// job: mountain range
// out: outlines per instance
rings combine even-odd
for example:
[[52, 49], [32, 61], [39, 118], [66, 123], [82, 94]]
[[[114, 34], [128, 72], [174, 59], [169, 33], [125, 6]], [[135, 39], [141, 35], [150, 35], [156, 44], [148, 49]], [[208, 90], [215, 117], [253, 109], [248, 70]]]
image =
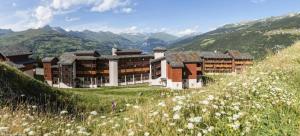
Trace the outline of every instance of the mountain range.
[[19, 45], [28, 47], [34, 51], [34, 56], [44, 57], [47, 56], [57, 56], [65, 52], [80, 50], [88, 50], [95, 49], [104, 54], [109, 54], [112, 47], [117, 47], [123, 49], [139, 49], [150, 53], [154, 47], [165, 47], [172, 51], [214, 51], [239, 50], [243, 52], [248, 52], [257, 58], [262, 58], [268, 54], [276, 52], [279, 50], [291, 45], [296, 41], [300, 40], [300, 13], [296, 13], [283, 16], [273, 17], [258, 20], [232, 24], [228, 24], [206, 33], [182, 37], [178, 37], [164, 32], [154, 33], [123, 33], [117, 34], [110, 32], [96, 32], [87, 30], [83, 31], [67, 31], [59, 27], [52, 27], [48, 26], [38, 29], [31, 29], [19, 32], [13, 32], [12, 30], [0, 29], [0, 46], [5, 45], [19, 44]]
[[245, 52], [249, 52], [257, 58], [262, 58], [270, 53], [276, 52], [281, 49], [291, 45], [296, 41], [300, 40], [300, 14], [298, 13], [283, 16], [273, 17], [252, 21], [226, 25], [209, 32], [201, 34], [197, 36], [187, 38], [171, 44], [169, 47], [170, 49], [175, 51], [192, 50], [219, 51], [234, 50], [239, 50]]
[[161, 32], [157, 33], [137, 33], [133, 34], [127, 33], [117, 34], [110, 32], [95, 32], [87, 30], [83, 31], [67, 31], [59, 27], [46, 26], [38, 29], [31, 29], [19, 32], [14, 32], [10, 30], [2, 29], [0, 31], [0, 46], [9, 45], [16, 45], [25, 46], [29, 48], [34, 51], [34, 56], [44, 57], [47, 56], [57, 56], [65, 52], [80, 50], [98, 50], [104, 54], [109, 54], [112, 47], [115, 47], [123, 49], [138, 49], [142, 50], [146, 52], [151, 52], [154, 47], [161, 46], [166, 46], [173, 41], [179, 38], [178, 37], [165, 33]]

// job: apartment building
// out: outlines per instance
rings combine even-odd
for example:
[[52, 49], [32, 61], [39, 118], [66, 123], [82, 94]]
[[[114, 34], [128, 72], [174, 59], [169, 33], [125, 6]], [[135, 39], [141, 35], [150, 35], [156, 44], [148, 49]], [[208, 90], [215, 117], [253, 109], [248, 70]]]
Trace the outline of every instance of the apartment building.
[[203, 87], [203, 75], [211, 74], [230, 73], [240, 73], [245, 68], [252, 65], [253, 57], [247, 53], [241, 53], [238, 51], [228, 51], [224, 53], [218, 52], [169, 52], [164, 48], [154, 48], [153, 54], [145, 54], [141, 51], [137, 50], [121, 50], [114, 48], [112, 50], [112, 55], [102, 55], [96, 51], [82, 51], [65, 53], [58, 58], [56, 57], [43, 58], [44, 72], [45, 79], [49, 85], [56, 87], [63, 88], [83, 87], [88, 88], [95, 88], [103, 86], [115, 86], [145, 83], [152, 85], [164, 86], [173, 89], [198, 88]]
[[158, 85], [173, 89], [198, 88], [203, 87], [203, 75], [211, 74], [230, 73], [239, 73], [247, 67], [252, 65], [253, 58], [250, 54], [246, 53], [241, 53], [238, 51], [228, 51], [224, 53], [218, 52], [176, 52], [166, 53], [166, 50], [160, 48], [154, 50], [154, 55], [155, 59], [150, 60], [150, 67], [151, 71], [150, 75], [151, 79], [150, 84], [153, 85]]
[[59, 57], [48, 57], [43, 59], [44, 70], [44, 74], [46, 82], [53, 87], [66, 88], [82, 87], [95, 88], [103, 86], [114, 86], [134, 84], [145, 83], [149, 83], [150, 63], [150, 59], [153, 59], [153, 55], [149, 54], [145, 54], [141, 51], [137, 50], [122, 50], [114, 48], [112, 50], [112, 55], [102, 55], [96, 51], [85, 51], [71, 52], [65, 53]]
[[35, 73], [35, 67], [36, 61], [29, 57], [32, 55], [32, 51], [31, 51], [27, 48], [21, 46], [13, 45], [11, 46], [1, 46], [0, 49], [0, 62], [4, 62], [22, 71], [26, 74], [32, 77], [34, 77]]

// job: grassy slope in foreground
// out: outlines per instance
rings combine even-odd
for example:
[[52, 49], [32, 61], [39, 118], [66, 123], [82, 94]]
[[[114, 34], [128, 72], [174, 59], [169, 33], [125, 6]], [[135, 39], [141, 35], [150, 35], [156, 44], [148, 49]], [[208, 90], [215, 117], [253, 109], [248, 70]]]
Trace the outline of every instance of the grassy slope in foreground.
[[[95, 128], [95, 133], [105, 133], [111, 135], [123, 135], [131, 134], [142, 135], [149, 132], [152, 135], [243, 135], [299, 135], [300, 97], [299, 98], [300, 90], [300, 42], [293, 46], [284, 50], [278, 54], [268, 58], [264, 61], [257, 64], [251, 69], [243, 74], [232, 77], [228, 77], [217, 83], [201, 90], [196, 90], [186, 95], [181, 95], [159, 102], [144, 106], [138, 110], [133, 111], [127, 115], [128, 120], [133, 120], [133, 124], [121, 118], [113, 118], [112, 124], [108, 119], [107, 123], [100, 128]], [[120, 128], [112, 129], [116, 124], [121, 124]]]
[[[227, 77], [213, 85], [199, 90], [195, 90], [185, 94], [179, 92], [177, 96], [171, 96], [168, 98], [160, 101], [156, 101], [138, 106], [132, 106], [133, 109], [123, 114], [111, 117], [102, 117], [93, 113], [87, 118], [79, 122], [62, 115], [54, 118], [46, 116], [42, 116], [34, 118], [26, 119], [22, 123], [26, 122], [27, 126], [22, 126], [21, 133], [49, 133], [57, 135], [131, 135], [162, 135], [166, 136], [183, 135], [299, 135], [300, 108], [299, 88], [300, 90], [300, 43], [295, 45], [284, 50], [275, 56], [267, 58], [266, 60], [257, 64], [251, 69], [241, 75], [231, 77]], [[23, 112], [15, 112], [14, 114], [0, 120], [1, 125], [11, 126], [15, 118], [26, 116]], [[13, 133], [18, 131], [13, 131], [10, 127], [2, 129]], [[59, 124], [57, 127], [53, 127], [52, 123]], [[0, 113], [6, 112], [3, 108]]]
[[27, 104], [39, 106], [42, 110], [48, 110], [55, 111], [63, 109], [72, 109], [74, 105], [72, 104], [70, 95], [57, 90], [50, 87], [43, 83], [23, 74], [22, 72], [3, 63], [0, 63], [0, 106], [6, 105], [15, 106], [22, 104]]

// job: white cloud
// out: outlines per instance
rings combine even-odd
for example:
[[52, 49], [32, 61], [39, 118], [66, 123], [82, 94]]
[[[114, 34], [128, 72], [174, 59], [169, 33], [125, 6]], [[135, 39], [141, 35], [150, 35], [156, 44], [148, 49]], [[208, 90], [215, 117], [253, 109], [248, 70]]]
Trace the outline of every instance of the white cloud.
[[88, 24], [84, 24], [78, 25], [67, 27], [64, 29], [76, 31], [90, 30], [95, 32], [102, 31], [107, 31], [119, 34], [120, 33], [129, 33], [133, 34], [137, 33], [141, 33], [145, 32], [145, 30], [137, 26], [121, 27], [114, 27], [106, 24], [100, 23], [90, 23]]
[[104, 12], [112, 10], [119, 8], [126, 7], [130, 5], [130, 1], [128, 0], [101, 0], [103, 1], [99, 2], [96, 4], [94, 6], [91, 10], [93, 11]]
[[192, 35], [199, 33], [199, 26], [195, 26], [191, 28], [185, 28], [187, 29], [180, 30], [175, 33], [177, 36], [181, 36]]
[[78, 17], [65, 17], [65, 21], [70, 22], [77, 21], [81, 19]]
[[122, 11], [124, 13], [130, 13], [134, 10], [131, 8], [122, 8], [121, 12]]
[[133, 10], [129, 7], [132, 6], [131, 1], [132, 0], [52, 0], [51, 5], [52, 8], [58, 10], [67, 10], [76, 6], [86, 6], [90, 7], [90, 10], [96, 12], [105, 12], [113, 10], [117, 10], [119, 9], [125, 13], [129, 13]]
[[37, 20], [36, 25], [37, 29], [39, 27], [42, 27], [48, 24], [52, 20], [53, 16], [53, 12], [51, 8], [50, 7], [40, 6], [38, 7], [37, 7], [35, 11], [34, 16], [36, 19]]
[[178, 32], [177, 35], [182, 36], [193, 34], [197, 32], [197, 31], [189, 28]]
[[[56, 15], [66, 15], [70, 13], [74, 12], [81, 8], [87, 8], [93, 12], [104, 12], [113, 11], [113, 13], [129, 13], [133, 12], [132, 7], [136, 4], [131, 2], [134, 0], [42, 0], [40, 5], [27, 10], [20, 11], [16, 11], [14, 15], [4, 15], [1, 17], [0, 24], [1, 28], [11, 28], [16, 31], [23, 30], [30, 28], [37, 28], [42, 27], [50, 23]], [[79, 18], [64, 17], [66, 22], [81, 20]], [[16, 7], [18, 3], [12, 2], [12, 7]], [[129, 31], [133, 31], [127, 28], [125, 28]]]

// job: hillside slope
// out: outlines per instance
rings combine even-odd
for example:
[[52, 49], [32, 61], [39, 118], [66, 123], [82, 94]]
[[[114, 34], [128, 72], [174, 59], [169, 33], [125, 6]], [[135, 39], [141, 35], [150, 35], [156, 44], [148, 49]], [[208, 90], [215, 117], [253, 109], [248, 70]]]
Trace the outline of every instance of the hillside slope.
[[275, 52], [280, 49], [284, 48], [291, 45], [296, 41], [300, 39], [300, 31], [299, 33], [300, 25], [300, 14], [291, 14], [287, 16], [273, 17], [265, 19], [249, 22], [236, 24], [232, 24], [226, 25], [217, 29], [213, 31], [202, 34], [198, 36], [185, 39], [172, 44], [170, 48], [174, 50], [207, 50], [212, 51], [216, 50], [223, 51], [231, 49], [240, 50], [245, 52], [249, 52], [253, 55], [258, 58], [264, 57], [268, 52]]
[[[182, 92], [166, 93], [160, 95], [168, 97], [159, 101], [153, 100], [148, 103], [140, 105], [128, 105], [126, 109], [129, 110], [123, 114], [113, 114], [109, 116], [96, 115], [94, 111], [88, 115], [89, 117], [79, 121], [62, 115], [59, 120], [51, 118], [49, 116], [37, 118], [29, 121], [30, 130], [28, 131], [9, 129], [9, 133], [18, 132], [28, 134], [32, 131], [40, 135], [47, 133], [57, 135], [112, 135], [116, 136], [131, 135], [161, 135], [165, 136], [184, 135], [207, 135], [211, 136], [218, 135], [228, 135], [232, 136], [249, 135], [299, 135], [300, 117], [300, 42], [280, 52], [277, 55], [268, 57], [265, 61], [259, 62], [247, 71], [239, 75], [229, 76], [225, 76], [210, 86], [197, 90], [187, 90]], [[24, 113], [17, 112], [6, 121], [0, 120], [9, 126], [13, 126], [14, 117], [25, 116]], [[59, 127], [53, 127], [52, 123], [59, 124]], [[6, 112], [0, 109], [0, 113]], [[39, 120], [43, 120], [42, 124]]]
[[[174, 97], [147, 105], [143, 105], [139, 108], [135, 108], [129, 113], [120, 118], [114, 117], [107, 119], [107, 124], [100, 129], [94, 129], [91, 133], [103, 133], [113, 135], [123, 135], [132, 134], [141, 135], [145, 134], [170, 136], [175, 135], [299, 135], [300, 117], [300, 53], [300, 43], [297, 44], [280, 52], [279, 54], [269, 57], [264, 61], [260, 62], [244, 73], [240, 75], [224, 77], [215, 83], [205, 88], [185, 93], [179, 93]], [[120, 124], [118, 131], [114, 131], [115, 124]], [[121, 119], [126, 117], [128, 121]]]
[[64, 109], [64, 108], [72, 110], [73, 107], [70, 95], [55, 89], [53, 89], [45, 84], [30, 77], [23, 74], [22, 72], [3, 63], [0, 63], [0, 107], [4, 105], [15, 106], [26, 104], [40, 106], [41, 109], [45, 108], [49, 111], [56, 111], [60, 109]]

